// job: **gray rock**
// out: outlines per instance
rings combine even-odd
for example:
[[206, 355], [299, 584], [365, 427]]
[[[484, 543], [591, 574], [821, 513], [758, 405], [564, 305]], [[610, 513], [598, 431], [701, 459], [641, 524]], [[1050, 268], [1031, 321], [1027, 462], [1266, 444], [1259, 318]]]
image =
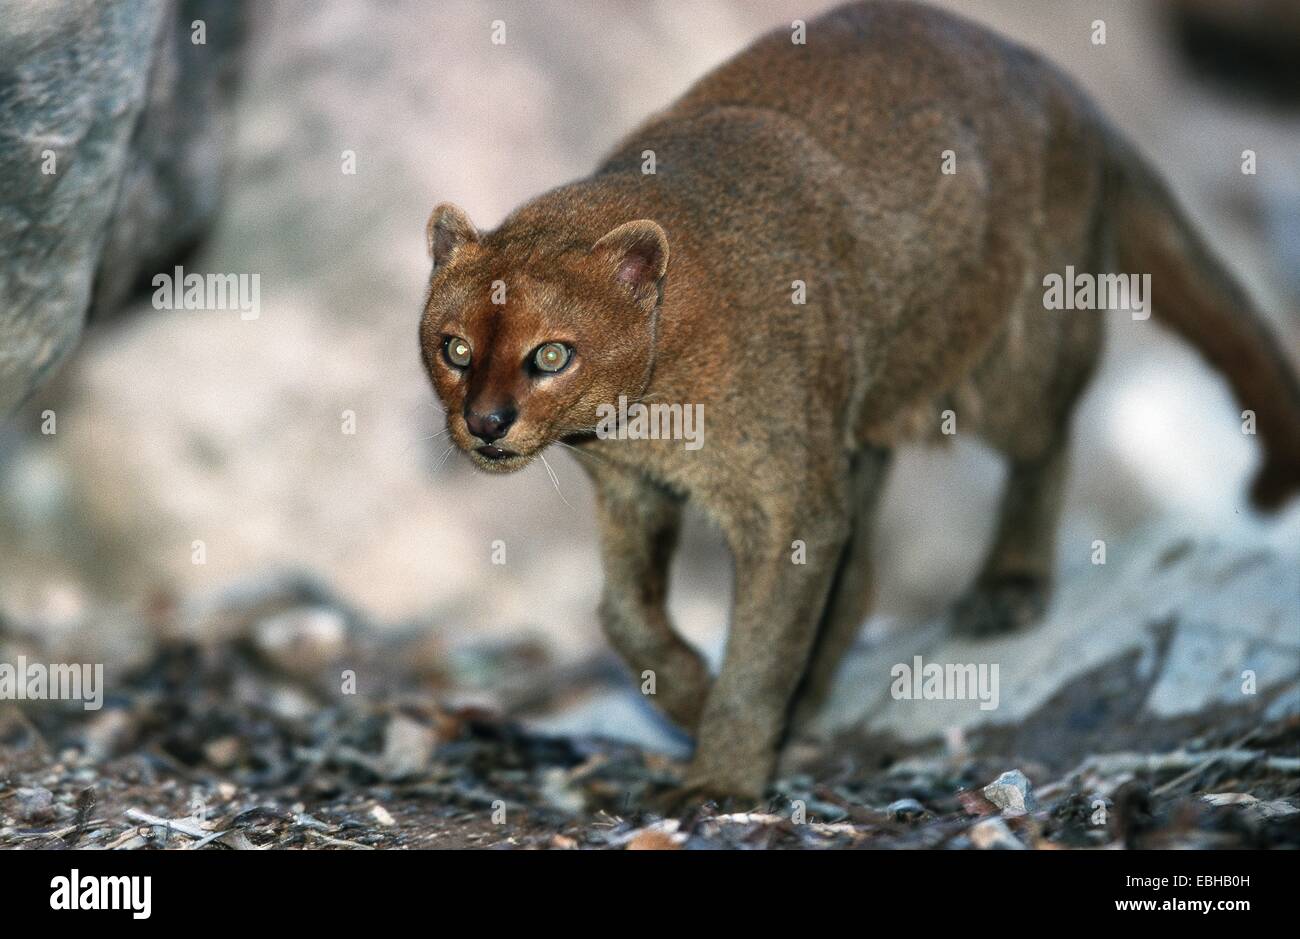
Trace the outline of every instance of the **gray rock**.
[[298, 607], [276, 614], [257, 624], [253, 636], [254, 644], [265, 659], [286, 675], [302, 678], [311, 678], [325, 667], [340, 660], [348, 648], [348, 622], [345, 614], [331, 607]]
[[850, 813], [843, 807], [832, 803], [809, 798], [806, 802], [806, 810], [809, 816], [814, 820], [821, 823], [836, 823], [848, 818]]
[[383, 751], [378, 762], [378, 772], [386, 780], [398, 780], [416, 777], [426, 770], [436, 747], [437, 738], [434, 730], [407, 716], [398, 714], [392, 717], [386, 726]]
[[1250, 814], [1264, 820], [1286, 817], [1300, 812], [1295, 806], [1284, 800], [1265, 801], [1246, 793], [1211, 793], [1201, 796], [1204, 801], [1216, 807], [1229, 806], [1241, 806]]
[[[121, 304], [143, 273], [193, 243], [212, 221], [219, 181], [219, 104], [232, 72], [242, 4], [207, 0], [0, 0], [0, 416], [33, 393], [75, 344], [92, 304], [103, 313]], [[191, 43], [190, 24], [198, 18], [207, 23], [207, 43]]]
[[581, 789], [573, 785], [570, 774], [563, 769], [556, 767], [545, 769], [541, 776], [541, 797], [547, 805], [556, 810], [568, 814], [577, 814], [582, 812], [586, 807], [585, 797]]
[[[825, 736], [850, 731], [939, 748], [956, 727], [975, 751], [1006, 752], [1011, 740], [1021, 758], [1071, 764], [1103, 750], [1149, 750], [1179, 745], [1185, 735], [1184, 722], [1193, 715], [1289, 713], [1297, 699], [1295, 637], [1300, 631], [1300, 511], [1294, 509], [1275, 522], [1265, 537], [1188, 541], [1167, 535], [1127, 546], [1106, 565], [1077, 567], [1061, 577], [1057, 596], [1042, 622], [1014, 634], [977, 641], [951, 636], [942, 623], [897, 632], [858, 650], [848, 659], [817, 729]], [[997, 707], [985, 708], [973, 694], [906, 698], [892, 694], [892, 672], [900, 663], [913, 670], [917, 655], [927, 665], [997, 668]]]
[[119, 708], [112, 708], [99, 712], [86, 726], [83, 732], [86, 757], [94, 762], [102, 762], [124, 751], [134, 738], [138, 727], [138, 722], [130, 712]]
[[[238, 77], [245, 26], [242, 0], [168, 0], [164, 5], [163, 22], [155, 42], [146, 99], [134, 133], [96, 277], [90, 316], [92, 320], [117, 313], [141, 282], [166, 269], [196, 245], [209, 230], [219, 207], [229, 140], [232, 132], [231, 104]], [[204, 23], [204, 43], [196, 44], [192, 39], [194, 22]]]
[[925, 814], [925, 809], [917, 800], [910, 798], [902, 798], [888, 805], [886, 811], [897, 820], [904, 821], [915, 819]]
[[1036, 808], [1036, 803], [1027, 777], [1018, 769], [1003, 773], [993, 782], [983, 788], [983, 793], [986, 798], [1000, 809], [1004, 817], [1016, 817], [1024, 815]]
[[19, 788], [14, 798], [14, 810], [17, 817], [20, 821], [31, 824], [50, 820], [55, 814], [52, 791], [42, 787]]
[[591, 736], [622, 741], [679, 758], [687, 758], [690, 752], [690, 742], [654, 710], [635, 689], [605, 691], [586, 696], [572, 705], [555, 713], [523, 721], [526, 726], [539, 733], [561, 736]]

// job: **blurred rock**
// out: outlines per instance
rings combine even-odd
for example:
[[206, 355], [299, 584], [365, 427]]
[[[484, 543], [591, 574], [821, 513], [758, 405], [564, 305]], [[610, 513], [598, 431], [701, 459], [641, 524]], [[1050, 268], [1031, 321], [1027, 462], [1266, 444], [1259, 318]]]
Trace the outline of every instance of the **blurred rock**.
[[29, 824], [40, 823], [51, 819], [56, 815], [52, 793], [44, 787], [17, 788], [14, 798], [14, 810], [19, 820]]
[[580, 788], [575, 785], [573, 775], [569, 770], [559, 767], [546, 769], [541, 775], [540, 784], [540, 795], [543, 802], [552, 809], [568, 814], [580, 814], [586, 807], [586, 799]]
[[271, 711], [284, 720], [306, 720], [318, 713], [319, 704], [316, 698], [295, 685], [280, 683], [265, 689], [266, 705]]
[[1209, 793], [1202, 796], [1203, 800], [1213, 806], [1245, 806], [1248, 812], [1260, 819], [1283, 818], [1300, 812], [1295, 806], [1284, 800], [1262, 800], [1248, 793], [1233, 792], [1229, 793]]
[[385, 729], [383, 751], [377, 763], [377, 771], [382, 778], [394, 781], [416, 777], [427, 769], [437, 743], [436, 732], [431, 728], [407, 716], [399, 714], [390, 719]]
[[219, 638], [253, 637], [255, 645], [273, 648], [302, 632], [321, 634], [334, 631], [322, 623], [308, 625], [303, 619], [311, 620], [316, 612], [341, 616], [345, 623], [355, 620], [355, 616], [323, 581], [305, 572], [297, 570], [261, 570], [212, 590], [198, 592], [185, 598], [179, 613], [180, 629], [187, 637], [212, 641]]
[[220, 770], [228, 769], [236, 764], [241, 757], [243, 750], [242, 740], [235, 736], [224, 736], [206, 742], [203, 747], [204, 757], [212, 766]]
[[122, 752], [134, 741], [138, 728], [137, 722], [129, 711], [119, 708], [111, 708], [96, 715], [85, 728], [82, 734], [86, 757], [93, 762], [98, 763], [108, 760]]
[[[114, 4], [85, 0], [0, 0], [0, 231], [0, 414], [5, 414], [35, 390], [76, 343], [89, 308], [111, 313], [129, 296], [140, 276], [192, 246], [210, 225], [218, 202], [223, 123], [239, 40], [242, 3], [219, 0], [130, 0]], [[206, 23], [206, 41], [199, 45], [191, 40], [191, 23], [200, 18]]]
[[255, 629], [253, 637], [254, 644], [263, 657], [285, 674], [305, 679], [314, 677], [325, 667], [342, 659], [348, 647], [348, 623], [344, 613], [329, 607], [302, 607], [285, 611], [260, 622]]
[[634, 686], [623, 689], [593, 693], [582, 698], [555, 713], [528, 720], [524, 724], [536, 732], [558, 736], [592, 736], [632, 743], [647, 749], [679, 757], [689, 755], [691, 741], [663, 718]]
[[1004, 817], [1016, 817], [1024, 815], [1036, 808], [1036, 804], [1029, 781], [1020, 770], [1012, 770], [1002, 774], [993, 782], [983, 788], [983, 793], [986, 798], [1000, 809]]
[[1025, 850], [1026, 846], [1016, 837], [1001, 818], [991, 818], [978, 822], [969, 829], [968, 836], [972, 844], [977, 848], [983, 850], [1001, 849], [1006, 850]]
[[899, 821], [909, 821], [920, 817], [925, 814], [925, 809], [919, 801], [909, 798], [903, 798], [896, 801], [887, 806], [886, 810], [889, 815]]
[[[954, 727], [962, 728], [973, 751], [1008, 752], [1054, 764], [1076, 763], [1092, 752], [1177, 746], [1189, 727], [1209, 719], [1251, 722], [1267, 711], [1290, 712], [1297, 695], [1300, 576], [1300, 511], [1278, 520], [1268, 540], [1236, 544], [1215, 538], [1198, 541], [1158, 536], [1134, 545], [1111, 544], [1108, 564], [1077, 567], [1062, 575], [1055, 598], [1043, 622], [1023, 632], [980, 642], [951, 636], [942, 623], [896, 633], [850, 654], [818, 728], [824, 734], [878, 735], [905, 745], [941, 748]], [[926, 664], [984, 666], [997, 669], [996, 708], [984, 709], [969, 688], [963, 698], [895, 699], [891, 693], [893, 669], [919, 655]]]
[[[169, 270], [174, 262], [183, 260], [204, 237], [216, 219], [226, 178], [225, 169], [234, 129], [232, 119], [234, 95], [238, 85], [246, 27], [245, 0], [165, 0], [163, 18], [154, 46], [146, 99], [134, 131], [111, 222], [96, 275], [90, 319], [113, 315], [159, 271]], [[195, 38], [199, 22], [203, 31], [201, 44]]]

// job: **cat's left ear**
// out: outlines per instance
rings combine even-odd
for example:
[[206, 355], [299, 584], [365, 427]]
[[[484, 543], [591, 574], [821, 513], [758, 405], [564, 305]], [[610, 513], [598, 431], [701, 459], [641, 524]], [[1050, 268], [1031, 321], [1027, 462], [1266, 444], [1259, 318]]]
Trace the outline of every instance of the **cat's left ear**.
[[479, 233], [463, 210], [451, 203], [442, 203], [436, 207], [431, 214], [426, 227], [427, 246], [435, 271], [448, 264], [457, 251], [468, 244], [473, 244], [479, 242]]
[[592, 254], [607, 261], [616, 280], [633, 294], [638, 302], [651, 308], [661, 302], [663, 283], [667, 268], [669, 252], [667, 235], [663, 228], [653, 220], [641, 219], [619, 225], [596, 242], [592, 249]]

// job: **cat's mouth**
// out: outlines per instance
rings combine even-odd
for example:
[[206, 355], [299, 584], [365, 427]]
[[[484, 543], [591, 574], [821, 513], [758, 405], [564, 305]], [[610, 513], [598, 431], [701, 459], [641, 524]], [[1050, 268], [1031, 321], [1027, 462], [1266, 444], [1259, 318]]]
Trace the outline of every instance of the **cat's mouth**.
[[508, 473], [522, 468], [532, 461], [533, 457], [532, 453], [525, 454], [508, 448], [490, 444], [477, 446], [468, 452], [471, 458], [478, 468], [492, 473]]

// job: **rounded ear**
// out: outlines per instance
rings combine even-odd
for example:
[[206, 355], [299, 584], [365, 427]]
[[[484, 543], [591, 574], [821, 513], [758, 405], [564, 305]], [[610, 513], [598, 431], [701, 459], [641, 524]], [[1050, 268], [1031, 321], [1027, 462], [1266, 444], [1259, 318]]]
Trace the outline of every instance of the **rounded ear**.
[[615, 279], [631, 291], [638, 301], [645, 303], [651, 301], [660, 302], [662, 294], [662, 282], [666, 272], [669, 256], [667, 235], [663, 228], [653, 220], [641, 219], [618, 225], [593, 245], [592, 254], [610, 259]]
[[429, 253], [435, 270], [439, 269], [449, 262], [456, 251], [466, 243], [477, 243], [479, 239], [478, 231], [463, 210], [451, 203], [442, 203], [435, 207], [426, 225], [426, 234]]

